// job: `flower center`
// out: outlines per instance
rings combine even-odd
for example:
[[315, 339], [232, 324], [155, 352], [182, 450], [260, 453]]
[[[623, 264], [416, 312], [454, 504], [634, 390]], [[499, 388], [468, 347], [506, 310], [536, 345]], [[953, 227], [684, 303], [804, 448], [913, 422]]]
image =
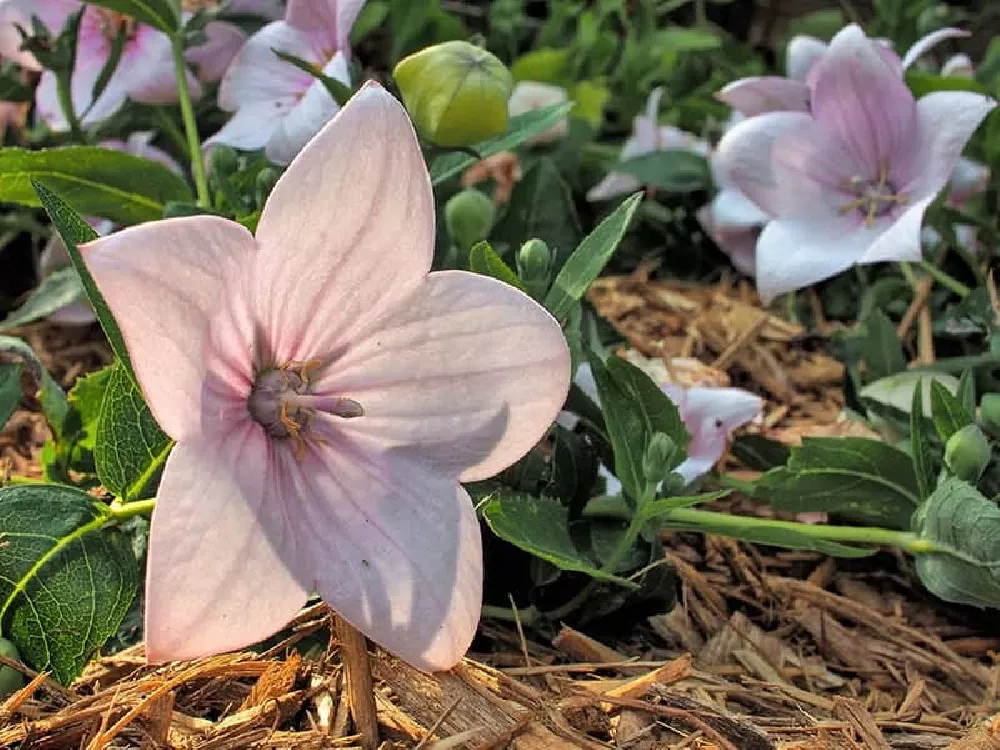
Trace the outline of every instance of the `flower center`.
[[259, 423], [271, 437], [278, 439], [291, 438], [296, 444], [296, 456], [301, 459], [304, 455], [307, 436], [317, 442], [323, 442], [312, 425], [318, 413], [343, 418], [361, 417], [364, 412], [361, 404], [349, 398], [319, 395], [311, 392], [310, 375], [321, 363], [318, 359], [304, 362], [290, 362], [258, 373], [248, 398], [247, 407], [253, 419]]
[[865, 224], [870, 227], [877, 218], [887, 215], [896, 206], [905, 204], [908, 200], [908, 196], [897, 192], [896, 188], [888, 178], [887, 168], [884, 164], [880, 170], [879, 178], [874, 180], [858, 176], [851, 177], [844, 186], [844, 191], [857, 197], [839, 209], [842, 216], [857, 210], [865, 219]]
[[121, 13], [104, 9], [98, 9], [97, 11], [100, 21], [100, 27], [102, 35], [110, 41], [116, 40], [120, 32], [124, 31], [126, 41], [131, 39], [135, 36], [137, 23], [131, 16]]

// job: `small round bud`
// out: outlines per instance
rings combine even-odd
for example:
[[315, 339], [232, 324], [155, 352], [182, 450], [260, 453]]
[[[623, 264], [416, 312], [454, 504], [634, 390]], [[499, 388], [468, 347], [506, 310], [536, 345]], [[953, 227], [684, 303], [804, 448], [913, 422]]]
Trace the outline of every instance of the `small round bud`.
[[212, 174], [216, 175], [221, 179], [232, 175], [239, 170], [239, 157], [235, 150], [225, 144], [221, 144], [214, 147], [211, 152], [210, 159], [210, 170]]
[[664, 433], [658, 432], [653, 434], [643, 456], [642, 465], [643, 476], [651, 483], [658, 484], [666, 477], [675, 463], [674, 459], [677, 451], [677, 445], [670, 436]]
[[415, 126], [422, 136], [438, 146], [447, 147], [464, 147], [506, 132], [508, 125], [508, 103], [513, 87], [513, 79], [508, 69], [490, 52], [463, 41], [450, 41], [426, 48], [401, 60], [395, 67], [393, 75]]
[[984, 428], [993, 435], [1000, 435], [1000, 393], [990, 393], [983, 396], [980, 402], [980, 420]]
[[[0, 699], [4, 698], [8, 696], [21, 688], [25, 685], [24, 675], [20, 672], [4, 665], [0, 670]], [[15, 645], [10, 641], [4, 638], [0, 638], [0, 655], [12, 659], [20, 661], [21, 657]]]
[[476, 243], [487, 238], [495, 218], [495, 208], [491, 199], [479, 190], [471, 188], [458, 193], [448, 200], [445, 206], [445, 221], [450, 236], [460, 249], [467, 250]]
[[947, 467], [958, 478], [971, 483], [977, 482], [985, 469], [991, 457], [991, 451], [988, 439], [977, 425], [973, 424], [965, 427], [953, 434], [946, 443], [944, 460]]
[[529, 240], [523, 244], [518, 252], [516, 260], [518, 273], [521, 279], [527, 283], [543, 280], [547, 283], [550, 277], [552, 262], [552, 254], [546, 243], [539, 239], [535, 238]]
[[257, 174], [255, 181], [254, 195], [258, 206], [263, 205], [281, 174], [280, 170], [272, 167], [266, 167]]

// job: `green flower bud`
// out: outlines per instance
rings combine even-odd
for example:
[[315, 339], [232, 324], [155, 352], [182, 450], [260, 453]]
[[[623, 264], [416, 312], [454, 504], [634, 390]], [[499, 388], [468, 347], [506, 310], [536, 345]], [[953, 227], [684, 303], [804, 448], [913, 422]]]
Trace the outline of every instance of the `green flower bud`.
[[401, 60], [395, 67], [393, 74], [405, 104], [417, 129], [424, 138], [441, 147], [463, 147], [505, 133], [508, 126], [508, 103], [513, 87], [513, 79], [508, 69], [490, 52], [463, 41], [450, 41], [426, 48]]
[[471, 188], [458, 193], [448, 200], [445, 207], [445, 222], [450, 236], [460, 249], [467, 250], [476, 243], [487, 238], [495, 218], [495, 208], [491, 199], [479, 190]]
[[552, 262], [552, 253], [544, 241], [536, 238], [527, 241], [521, 246], [516, 259], [518, 274], [525, 283], [543, 280], [547, 283], [550, 277]]
[[273, 167], [266, 167], [257, 174], [255, 181], [254, 197], [258, 206], [262, 207], [281, 174], [280, 170]]
[[[18, 690], [25, 685], [24, 675], [20, 672], [4, 665], [0, 670], [0, 699], [4, 698]], [[0, 637], [0, 655], [12, 659], [20, 661], [21, 657], [15, 645], [10, 641]]]
[[980, 402], [980, 420], [985, 429], [994, 435], [1000, 435], [1000, 393], [991, 393], [983, 396]]
[[641, 466], [643, 475], [650, 483], [658, 484], [667, 476], [675, 462], [674, 460], [677, 450], [677, 446], [670, 436], [664, 433], [657, 432], [652, 437], [644, 453]]
[[945, 449], [945, 463], [949, 470], [958, 478], [971, 483], [977, 482], [985, 469], [991, 457], [991, 451], [988, 439], [977, 425], [973, 424], [965, 427], [955, 433], [948, 439]]
[[210, 161], [210, 167], [211, 173], [221, 179], [225, 178], [234, 174], [239, 168], [239, 157], [234, 149], [224, 144], [221, 144], [214, 147], [211, 152]]

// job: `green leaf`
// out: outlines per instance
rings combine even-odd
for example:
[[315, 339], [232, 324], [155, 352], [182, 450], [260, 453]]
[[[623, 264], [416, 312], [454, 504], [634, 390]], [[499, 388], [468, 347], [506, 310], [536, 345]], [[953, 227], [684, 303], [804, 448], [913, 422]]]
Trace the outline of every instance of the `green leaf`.
[[10, 363], [0, 363], [0, 431], [19, 406], [22, 395], [20, 382], [22, 367], [20, 361]]
[[974, 375], [972, 370], [965, 370], [961, 375], [955, 395], [966, 413], [973, 415], [976, 413], [977, 403]]
[[967, 483], [953, 477], [946, 477], [914, 518], [915, 530], [921, 539], [930, 544], [935, 550], [916, 554], [916, 570], [921, 580], [930, 591], [945, 601], [981, 607], [1000, 608], [1000, 508]]
[[936, 381], [931, 383], [931, 401], [933, 421], [938, 434], [943, 442], [947, 442], [951, 435], [968, 425], [974, 422], [973, 415], [966, 411], [960, 399], [951, 393]]
[[108, 519], [107, 509], [85, 493], [69, 487], [54, 485], [22, 485], [0, 489], [0, 585], [0, 628], [35, 670], [51, 670], [59, 681], [67, 685], [80, 674], [90, 656], [117, 630], [137, 591], [139, 580], [138, 566], [126, 535], [104, 527]]
[[92, 146], [68, 146], [32, 151], [16, 148], [0, 149], [0, 201], [30, 206], [41, 205], [31, 183], [38, 182], [61, 195], [86, 216], [104, 217], [121, 224], [133, 224], [162, 218], [165, 204], [169, 201], [191, 200], [190, 189], [184, 179], [164, 165], [155, 161], [116, 150]]
[[564, 320], [574, 303], [582, 297], [610, 259], [626, 231], [642, 199], [642, 193], [636, 193], [624, 201], [595, 228], [579, 245], [560, 270], [544, 301], [545, 307], [559, 320]]
[[961, 76], [943, 76], [914, 70], [910, 70], [905, 73], [905, 80], [915, 98], [921, 98], [927, 94], [939, 91], [969, 91], [980, 94], [989, 95], [990, 93], [985, 87], [974, 79]]
[[767, 472], [757, 483], [758, 497], [768, 500], [774, 508], [791, 512], [826, 511], [867, 523], [897, 529], [908, 529], [911, 517], [920, 500], [919, 486], [910, 455], [881, 441], [864, 438], [805, 438], [800, 446], [792, 448], [788, 466]]
[[919, 382], [918, 387], [914, 388], [910, 413], [910, 434], [912, 459], [921, 501], [926, 500], [930, 494], [934, 481], [933, 458], [927, 433], [928, 427], [924, 418], [923, 403], [923, 388]]
[[711, 175], [707, 159], [701, 155], [681, 149], [666, 149], [652, 152], [625, 160], [614, 167], [614, 171], [632, 175], [643, 185], [674, 193], [686, 193], [704, 189], [711, 183]]
[[567, 87], [571, 82], [570, 77], [567, 73], [572, 53], [569, 49], [542, 48], [530, 51], [517, 58], [510, 67], [511, 74], [515, 81], [530, 81], [546, 83]]
[[[534, 136], [546, 131], [563, 119], [573, 106], [569, 101], [542, 109], [530, 111], [510, 119], [508, 133], [476, 144], [471, 148], [482, 158], [512, 149]], [[436, 158], [430, 166], [431, 184], [436, 185], [460, 173], [479, 160], [470, 154], [458, 152], [445, 154]]]
[[474, 244], [470, 251], [469, 265], [471, 271], [497, 279], [524, 292], [527, 292], [516, 274], [497, 254], [486, 240]]
[[39, 400], [46, 419], [56, 436], [60, 437], [68, 408], [66, 397], [62, 389], [50, 375], [41, 361], [30, 347], [19, 339], [0, 335], [0, 359], [19, 361], [26, 365], [35, 382], [39, 384]]
[[100, 6], [123, 13], [164, 32], [169, 36], [176, 32], [180, 27], [180, 19], [171, 0], [87, 0], [90, 4]]
[[949, 392], [956, 392], [960, 381], [949, 374], [906, 370], [870, 383], [860, 390], [859, 394], [862, 400], [886, 407], [904, 414], [909, 414], [913, 403], [913, 395], [919, 382], [922, 395], [922, 410], [925, 415], [932, 411], [931, 392], [931, 383], [936, 381]]
[[103, 485], [125, 501], [148, 497], [172, 446], [172, 441], [158, 426], [135, 383], [119, 363], [112, 372], [105, 392], [97, 428], [95, 459], [97, 471]]
[[511, 195], [507, 209], [490, 234], [491, 238], [507, 243], [511, 248], [519, 248], [523, 242], [531, 238], [537, 238], [545, 242], [553, 253], [555, 267], [560, 266], [577, 246], [582, 234], [571, 191], [552, 159], [542, 158], [534, 164], [517, 184]]
[[679, 463], [690, 441], [690, 437], [673, 402], [645, 372], [620, 357], [612, 356], [604, 364], [595, 356], [590, 356], [590, 362], [603, 410], [607, 431], [614, 453], [615, 473], [627, 495], [637, 501], [645, 496], [648, 483], [642, 469], [643, 457], [653, 435], [657, 432], [667, 434], [679, 448]]
[[88, 298], [116, 356], [126, 367], [131, 375], [132, 371], [130, 359], [118, 326], [94, 280], [86, 266], [78, 249], [80, 245], [98, 238], [97, 234], [76, 211], [59, 196], [44, 185], [33, 181], [32, 184], [65, 246], [72, 264], [79, 276]]
[[56, 271], [44, 279], [39, 286], [20, 307], [0, 322], [0, 331], [8, 330], [43, 318], [85, 296], [78, 274], [71, 266]]
[[655, 43], [657, 49], [665, 53], [673, 53], [699, 51], [709, 51], [717, 49], [721, 46], [721, 39], [715, 34], [708, 30], [692, 28], [688, 29], [682, 28], [670, 28], [656, 32]]
[[738, 436], [732, 441], [730, 451], [733, 457], [749, 469], [757, 471], [766, 471], [786, 464], [790, 455], [790, 450], [784, 443], [755, 434], [746, 434]]
[[296, 67], [321, 82], [334, 101], [342, 108], [355, 92], [348, 85], [324, 73], [322, 69], [300, 58], [273, 48], [273, 53], [280, 59]]
[[596, 579], [614, 581], [633, 589], [636, 585], [600, 570], [595, 560], [591, 560], [578, 549], [570, 534], [568, 509], [556, 500], [505, 490], [498, 490], [490, 495], [482, 507], [482, 515], [493, 532], [499, 537], [528, 553], [547, 561], [562, 570], [583, 573]]
[[862, 344], [862, 358], [865, 363], [868, 378], [875, 380], [898, 373], [906, 369], [906, 359], [894, 325], [884, 313], [879, 310], [874, 310], [865, 322], [867, 333]]

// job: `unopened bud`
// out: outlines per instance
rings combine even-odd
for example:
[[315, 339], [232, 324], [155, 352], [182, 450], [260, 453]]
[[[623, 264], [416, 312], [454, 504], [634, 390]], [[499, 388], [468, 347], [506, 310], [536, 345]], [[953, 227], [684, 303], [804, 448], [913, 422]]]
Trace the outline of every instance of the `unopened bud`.
[[1000, 393], [990, 393], [983, 396], [980, 402], [980, 420], [985, 429], [994, 435], [1000, 435]]
[[[6, 666], [0, 667], [0, 699], [5, 698], [20, 689], [25, 685], [25, 681], [23, 673]], [[0, 638], [0, 655], [10, 659], [21, 661], [20, 653], [12, 642], [4, 638]]]
[[460, 249], [467, 250], [480, 241], [486, 239], [493, 225], [495, 214], [495, 208], [491, 199], [479, 190], [471, 188], [457, 193], [445, 204], [445, 221], [450, 236]]
[[229, 177], [239, 169], [239, 156], [233, 148], [223, 144], [220, 144], [212, 148], [210, 159], [210, 167], [211, 173], [221, 178]]
[[405, 104], [416, 127], [422, 136], [437, 145], [445, 147], [463, 147], [503, 134], [508, 128], [508, 104], [513, 88], [513, 77], [501, 61], [488, 51], [464, 41], [449, 41], [429, 47], [405, 58], [396, 65], [393, 74]]
[[535, 238], [527, 241], [521, 246], [516, 259], [518, 273], [523, 281], [528, 282], [544, 279], [547, 283], [551, 272], [552, 260], [552, 254], [546, 243], [539, 239]]
[[973, 424], [965, 427], [953, 434], [946, 443], [944, 460], [947, 467], [958, 478], [971, 483], [977, 482], [982, 475], [991, 457], [991, 451], [988, 439], [977, 425]]
[[643, 455], [642, 464], [642, 474], [651, 483], [658, 484], [667, 476], [674, 464], [677, 450], [677, 445], [669, 435], [661, 432], [653, 434]]
[[278, 169], [271, 167], [266, 167], [256, 175], [254, 194], [256, 202], [258, 206], [263, 206], [275, 184], [279, 178], [281, 173]]

